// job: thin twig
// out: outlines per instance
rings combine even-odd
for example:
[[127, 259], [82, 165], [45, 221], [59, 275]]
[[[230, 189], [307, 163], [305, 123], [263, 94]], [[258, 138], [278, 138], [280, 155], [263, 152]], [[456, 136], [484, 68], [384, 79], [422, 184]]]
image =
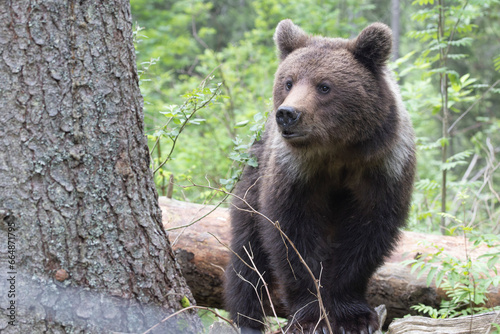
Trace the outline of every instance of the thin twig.
[[276, 320], [280, 326], [281, 327], [279, 320], [279, 319], [275, 310], [274, 306], [268, 286], [267, 282], [264, 279], [262, 275], [255, 264], [253, 260], [253, 256], [251, 256], [246, 248], [247, 247], [243, 247], [252, 264], [252, 266], [256, 269], [255, 271], [259, 277], [260, 281], [261, 280], [267, 295], [268, 299], [269, 299], [271, 308], [274, 316]]
[[450, 34], [449, 40], [448, 40], [446, 52], [445, 51], [444, 56], [446, 59], [448, 55], [450, 50], [452, 39], [453, 41], [454, 33], [456, 32], [458, 25], [461, 20], [466, 7], [467, 7], [468, 3], [466, 0], [461, 10], [461, 12]]
[[[212, 209], [198, 218], [197, 218], [189, 223], [185, 224], [186, 225], [177, 226], [164, 229], [167, 231], [172, 231], [180, 229], [183, 229], [191, 226], [203, 219], [209, 215], [222, 205], [225, 201], [229, 195], [225, 195], [225, 197], [218, 202]], [[206, 207], [202, 207], [198, 212], [205, 208]], [[180, 186], [178, 187], [185, 188], [185, 186], [184, 186]]]
[[[316, 290], [316, 295], [319, 304], [321, 317], [328, 319], [326, 310], [321, 296], [320, 285], [319, 279], [316, 278], [297, 248], [290, 238], [283, 232], [279, 226], [278, 222], [274, 222], [269, 218], [260, 212], [256, 210], [243, 198], [232, 193], [227, 192], [223, 189], [219, 189], [208, 186], [197, 185], [197, 186], [214, 190], [217, 190], [234, 197], [238, 199], [244, 203], [249, 209], [243, 209], [243, 210], [252, 212], [260, 216], [269, 222], [275, 227], [276, 227], [281, 236], [285, 238], [297, 255], [299, 259], [299, 262], [303, 264], [306, 270], [310, 276], [313, 280]], [[325, 321], [330, 333], [334, 334], [329, 321]]]
[[452, 132], [451, 131], [459, 121], [469, 113], [476, 104], [480, 101], [499, 83], [500, 83], [500, 80], [498, 80], [491, 86], [490, 86], [486, 92], [482, 94], [482, 96], [478, 99], [463, 113], [457, 119], [448, 129], [448, 133]]
[[239, 332], [237, 328], [232, 322], [232, 321], [222, 316], [215, 311], [207, 307], [199, 306], [189, 306], [173, 313], [165, 318], [155, 325], [144, 332], [141, 334], [146, 334], [150, 332], [163, 323], [176, 316], [186, 311], [193, 309], [200, 309], [208, 311], [213, 313], [217, 317], [227, 322], [234, 329], [236, 333], [240, 333]]
[[[219, 238], [212, 233], [208, 232], [211, 235], [223, 246], [236, 256], [248, 267], [252, 270], [256, 272], [262, 282], [263, 285], [269, 300], [270, 306], [272, 310], [274, 316], [278, 324], [280, 323], [277, 314], [275, 310], [273, 300], [272, 302], [271, 294], [268, 288], [268, 285], [259, 271], [252, 259], [252, 257], [244, 246], [244, 249], [246, 253], [252, 263], [252, 265], [249, 264], [243, 259], [226, 244], [222, 242]], [[257, 294], [257, 297], [261, 300], [260, 296], [259, 296], [257, 288], [250, 282], [243, 278], [237, 273], [238, 276], [248, 283], [253, 286]], [[263, 304], [261, 301], [261, 305], [263, 308]]]
[[[164, 162], [160, 164], [157, 168], [151, 168], [153, 169], [153, 176], [169, 159], [174, 150], [177, 139], [184, 128], [195, 113], [206, 106], [207, 104], [211, 102], [214, 97], [221, 91], [220, 84], [214, 92], [210, 98], [201, 106], [193, 111], [180, 128], [179, 132], [173, 141], [173, 144], [171, 150], [168, 155]], [[212, 75], [221, 65], [219, 65], [212, 69], [212, 71], [207, 75], [205, 77], [199, 84], [198, 88], [203, 89], [205, 86], [207, 81]], [[161, 139], [161, 135], [157, 137], [157, 138], [153, 147], [150, 151], [151, 160], [154, 161], [152, 157], [153, 152], [156, 147]], [[181, 112], [185, 115], [183, 110], [185, 109], [188, 102], [192, 100], [192, 98], [186, 100], [180, 108]], [[162, 128], [166, 128], [173, 119], [172, 116]], [[153, 161], [152, 163], [152, 167], [153, 167]]]
[[491, 326], [495, 323], [497, 323], [497, 319], [498, 320], [500, 316], [500, 312], [496, 312], [496, 315], [494, 319], [490, 324], [485, 334], [489, 334], [493, 326]]
[[[201, 109], [202, 109], [211, 102], [214, 97], [220, 92], [220, 85], [217, 87], [209, 98], [209, 99], [204, 102], [201, 106], [196, 106], [190, 114], [186, 118], [179, 130], [179, 133], [172, 139], [173, 143], [169, 153], [164, 161], [153, 171], [153, 175], [170, 160], [171, 155], [173, 152], [175, 148], [178, 139], [180, 135], [190, 120], [195, 114], [195, 113]], [[183, 106], [184, 107], [187, 103], [187, 102], [192, 100], [193, 98], [188, 99]], [[184, 114], [182, 107], [181, 110]]]

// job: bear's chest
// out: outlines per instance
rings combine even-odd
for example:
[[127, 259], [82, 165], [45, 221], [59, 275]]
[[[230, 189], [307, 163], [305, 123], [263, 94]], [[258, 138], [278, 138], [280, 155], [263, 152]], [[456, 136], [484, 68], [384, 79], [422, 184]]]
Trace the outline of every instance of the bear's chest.
[[295, 228], [300, 225], [304, 228], [317, 229], [322, 230], [326, 233], [333, 231], [338, 224], [342, 224], [350, 215], [354, 206], [354, 199], [352, 193], [339, 182], [330, 178], [322, 177], [307, 180], [307, 182], [297, 180], [293, 182], [275, 182], [273, 191], [266, 191], [260, 200], [261, 206], [265, 215], [273, 221], [279, 221], [281, 225], [286, 227]]

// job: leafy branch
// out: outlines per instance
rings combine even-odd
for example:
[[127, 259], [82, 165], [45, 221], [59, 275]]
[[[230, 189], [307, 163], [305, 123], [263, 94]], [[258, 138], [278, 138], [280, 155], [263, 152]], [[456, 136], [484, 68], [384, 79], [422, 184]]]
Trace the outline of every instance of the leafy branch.
[[219, 99], [224, 97], [220, 95], [222, 83], [218, 83], [215, 87], [211, 88], [205, 87], [206, 80], [205, 79], [200, 87], [183, 96], [186, 100], [182, 106], [171, 105], [167, 107], [168, 111], [162, 111], [161, 114], [168, 118], [167, 123], [153, 135], [157, 139], [150, 152], [151, 155], [162, 138], [168, 138], [171, 142], [170, 150], [165, 158], [156, 167], [152, 166], [153, 175], [168, 162], [171, 158], [180, 135], [185, 130], [186, 126], [190, 124], [198, 125], [206, 120], [202, 118], [195, 118], [197, 112], [219, 100]]

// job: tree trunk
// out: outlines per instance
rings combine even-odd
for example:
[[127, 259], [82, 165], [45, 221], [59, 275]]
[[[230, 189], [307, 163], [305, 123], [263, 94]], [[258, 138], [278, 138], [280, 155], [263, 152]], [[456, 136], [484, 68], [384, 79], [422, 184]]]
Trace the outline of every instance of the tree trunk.
[[[149, 157], [143, 130], [142, 98], [139, 91], [132, 40], [132, 24], [128, 0], [1, 0], [0, 5], [0, 185], [0, 309], [0, 333], [74, 333], [143, 332], [188, 303], [195, 302], [181, 274], [162, 226], [161, 214], [149, 164]], [[200, 331], [200, 323], [196, 313], [185, 312], [166, 321], [151, 332], [172, 333], [195, 333]]]

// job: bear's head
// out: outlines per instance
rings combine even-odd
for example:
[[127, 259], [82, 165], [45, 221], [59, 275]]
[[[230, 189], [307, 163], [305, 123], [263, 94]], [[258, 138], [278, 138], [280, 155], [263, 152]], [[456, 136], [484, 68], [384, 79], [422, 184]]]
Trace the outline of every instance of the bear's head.
[[277, 27], [274, 37], [278, 50], [280, 62], [275, 78], [273, 94], [274, 102], [274, 130], [279, 132], [281, 139], [290, 147], [299, 149], [317, 146], [342, 149], [365, 145], [373, 140], [378, 141], [381, 135], [386, 136], [395, 131], [394, 127], [398, 117], [393, 85], [386, 65], [391, 53], [392, 37], [391, 30], [383, 23], [374, 23], [363, 30], [355, 39], [329, 38], [308, 35], [290, 20], [283, 20]]

